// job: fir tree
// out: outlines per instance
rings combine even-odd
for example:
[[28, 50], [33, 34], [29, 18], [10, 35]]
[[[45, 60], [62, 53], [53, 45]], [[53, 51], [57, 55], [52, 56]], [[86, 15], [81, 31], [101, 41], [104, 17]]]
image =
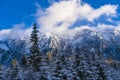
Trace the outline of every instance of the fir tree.
[[14, 58], [11, 62], [10, 68], [8, 68], [5, 75], [6, 75], [6, 80], [16, 80], [18, 73], [19, 69], [17, 60], [15, 59]]
[[39, 68], [39, 64], [41, 60], [41, 55], [38, 45], [38, 40], [39, 40], [38, 36], [38, 32], [36, 24], [33, 25], [33, 30], [31, 34], [30, 41], [32, 45], [30, 48], [30, 53], [29, 62], [32, 67], [34, 71], [39, 71], [40, 69]]
[[28, 64], [28, 60], [26, 55], [23, 55], [23, 57], [21, 61], [21, 64], [22, 66], [26, 66]]
[[3, 73], [3, 69], [1, 64], [0, 66], [0, 80], [3, 80], [3, 75], [4, 77]]

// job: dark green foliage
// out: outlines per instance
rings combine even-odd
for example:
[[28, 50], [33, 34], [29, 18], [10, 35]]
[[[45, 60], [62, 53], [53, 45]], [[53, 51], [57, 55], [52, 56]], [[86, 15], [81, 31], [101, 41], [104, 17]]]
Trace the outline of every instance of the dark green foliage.
[[45, 75], [41, 75], [40, 80], [48, 80], [46, 76]]
[[4, 79], [3, 78], [3, 70], [1, 64], [0, 66], [0, 80]]
[[38, 43], [39, 37], [38, 39], [38, 35], [37, 32], [38, 34], [37, 28], [35, 23], [33, 26], [33, 30], [31, 34], [30, 41], [32, 45], [30, 48], [30, 53], [29, 62], [32, 67], [35, 71], [39, 71], [39, 64], [41, 60], [41, 54], [39, 50]]
[[21, 65], [24, 66], [28, 64], [28, 60], [26, 55], [23, 55], [22, 62], [21, 60]]
[[100, 67], [100, 64], [97, 65], [99, 71], [99, 75], [102, 79], [103, 80], [107, 80], [107, 75], [105, 73], [105, 67], [104, 69], [101, 65]]

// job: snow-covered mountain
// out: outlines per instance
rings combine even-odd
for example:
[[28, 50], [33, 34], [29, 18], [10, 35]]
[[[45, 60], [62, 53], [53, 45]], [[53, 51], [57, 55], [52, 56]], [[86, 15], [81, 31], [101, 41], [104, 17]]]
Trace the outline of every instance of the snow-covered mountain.
[[50, 33], [47, 33], [40, 37], [39, 46], [43, 53], [44, 51], [45, 53], [50, 51], [54, 51], [58, 50], [60, 46], [59, 47], [60, 43], [59, 38], [56, 34], [53, 34], [49, 32]]
[[79, 53], [83, 51], [90, 51], [88, 52], [92, 51], [96, 51], [94, 52], [98, 53], [102, 52], [103, 45], [104, 43], [104, 39], [102, 35], [95, 31], [90, 29], [82, 29], [82, 30], [76, 33], [73, 39], [73, 50], [75, 54], [76, 52]]
[[0, 44], [0, 63], [3, 64], [7, 65], [8, 66], [10, 64], [11, 60], [15, 58], [19, 61], [21, 61], [21, 59], [24, 54], [28, 54], [28, 48], [27, 44], [25, 40], [21, 40], [11, 39], [7, 39], [9, 40], [1, 41]]
[[[98, 29], [98, 31], [103, 37], [105, 39], [106, 47], [104, 51], [104, 52], [108, 58], [109, 55], [109, 57], [113, 57], [115, 59], [120, 60], [120, 36], [119, 38], [120, 34], [120, 30], [116, 28], [112, 28], [114, 27], [110, 28], [106, 27], [107, 28], [102, 28], [102, 30], [100, 29]], [[99, 32], [99, 30], [100, 30], [100, 31]]]
[[[118, 29], [112, 28], [105, 28], [101, 30], [87, 29], [82, 29], [75, 34], [72, 38], [68, 36], [54, 34], [49, 32], [42, 35], [40, 33], [39, 37], [40, 35], [39, 43], [39, 47], [43, 54], [45, 54], [50, 51], [54, 53], [58, 52], [62, 53], [64, 52], [69, 54], [74, 53], [81, 53], [85, 51], [93, 52], [93, 51], [97, 53], [100, 52], [107, 57], [111, 57], [110, 56], [117, 60], [120, 60], [120, 31]], [[2, 64], [6, 64], [8, 65], [13, 58], [17, 58], [17, 59], [19, 62], [24, 54], [29, 54], [29, 49], [30, 45], [29, 38], [25, 39], [20, 40], [16, 39], [8, 39], [0, 41], [0, 63]]]
[[[70, 35], [60, 35], [51, 33], [39, 34], [41, 33], [38, 34], [39, 38], [38, 45], [42, 55], [38, 56], [38, 55], [34, 57], [40, 57], [41, 61], [37, 63], [41, 71], [36, 72], [31, 68], [35, 66], [30, 66], [29, 61], [31, 43], [29, 37], [24, 38], [20, 39], [9, 39], [9, 38], [0, 41], [0, 65], [4, 66], [5, 69], [1, 73], [8, 77], [4, 77], [5, 80], [11, 78], [11, 75], [13, 79], [10, 80], [14, 80], [14, 78], [24, 80], [34, 80], [38, 79], [43, 80], [45, 76], [46, 80], [62, 80], [66, 77], [66, 80], [82, 80], [80, 79], [87, 80], [111, 80], [120, 80], [119, 75], [120, 61], [117, 60], [120, 60], [120, 34], [119, 30], [113, 28], [105, 29], [105, 28], [101, 31], [100, 31], [92, 29], [82, 29], [78, 31], [77, 31], [75, 35], [71, 37]], [[17, 76], [12, 76], [15, 74]], [[33, 63], [36, 62], [35, 60]], [[108, 58], [111, 57], [113, 58]], [[105, 75], [106, 77], [103, 76]]]

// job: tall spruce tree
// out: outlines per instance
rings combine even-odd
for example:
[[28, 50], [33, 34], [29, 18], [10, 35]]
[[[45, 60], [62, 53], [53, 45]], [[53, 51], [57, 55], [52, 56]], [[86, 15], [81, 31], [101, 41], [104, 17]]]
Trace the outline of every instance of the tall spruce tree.
[[30, 53], [29, 62], [31, 66], [34, 71], [39, 71], [40, 69], [39, 70], [39, 66], [41, 59], [41, 53], [38, 46], [38, 40], [39, 40], [38, 36], [38, 32], [36, 24], [36, 22], [33, 26], [33, 30], [31, 34], [30, 41], [32, 45], [31, 45], [30, 49]]

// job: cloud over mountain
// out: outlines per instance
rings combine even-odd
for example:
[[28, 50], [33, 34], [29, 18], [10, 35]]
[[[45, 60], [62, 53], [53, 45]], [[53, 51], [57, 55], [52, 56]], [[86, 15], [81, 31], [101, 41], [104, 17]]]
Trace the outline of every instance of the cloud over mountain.
[[[36, 19], [35, 19], [38, 24], [39, 27], [40, 25], [40, 32], [47, 33], [45, 32], [60, 33], [66, 34], [73, 33], [81, 29], [86, 28], [97, 27], [97, 26], [85, 25], [77, 26], [72, 25], [79, 21], [85, 20], [92, 23], [96, 23], [95, 22], [96, 19], [100, 19], [103, 16], [105, 16], [106, 20], [108, 20], [110, 22], [115, 22], [111, 19], [114, 17], [117, 17], [117, 13], [118, 5], [114, 5], [108, 4], [109, 5], [104, 5], [98, 8], [93, 8], [91, 5], [84, 2], [80, 0], [52, 0], [52, 4], [47, 8], [43, 10], [38, 3], [35, 3], [35, 4], [37, 7], [37, 12], [35, 13]], [[0, 32], [0, 38], [1, 40], [7, 38], [7, 37], [12, 38], [20, 38], [25, 36], [23, 35], [29, 35], [31, 31], [31, 25], [29, 28], [25, 29], [22, 27], [25, 27], [25, 23], [15, 24], [12, 29], [2, 30]], [[104, 24], [105, 26], [109, 27], [114, 25], [110, 25]], [[97, 23], [98, 26], [103, 26], [103, 24]], [[119, 25], [118, 23], [118, 26], [114, 26], [116, 27], [120, 26]], [[72, 30], [71, 27], [71, 26], [73, 26]]]
[[[86, 20], [90, 22], [94, 22], [94, 20], [99, 18], [104, 15], [104, 16], [108, 17], [108, 20], [111, 20], [111, 18], [116, 16], [117, 12], [116, 9], [117, 11], [117, 5], [104, 5], [96, 9], [93, 8], [93, 7], [86, 3], [81, 2], [83, 1], [73, 0], [61, 0], [63, 1], [55, 2], [49, 7], [50, 8], [44, 9], [46, 10], [42, 12], [42, 16], [41, 14], [41, 9], [38, 10], [37, 14], [38, 18], [37, 16], [37, 21], [41, 26], [41, 31], [44, 32], [63, 32], [70, 29], [68, 28], [76, 22], [76, 21], [81, 20]], [[39, 16], [40, 14], [41, 16]]]
[[19, 23], [21, 24], [16, 24], [12, 27], [14, 28], [3, 30], [0, 31], [0, 40], [6, 39], [7, 38], [12, 39], [16, 38], [17, 39], [21, 39], [25, 37], [25, 36], [29, 36], [32, 30], [31, 27], [26, 29], [24, 29], [25, 25], [25, 23]]

